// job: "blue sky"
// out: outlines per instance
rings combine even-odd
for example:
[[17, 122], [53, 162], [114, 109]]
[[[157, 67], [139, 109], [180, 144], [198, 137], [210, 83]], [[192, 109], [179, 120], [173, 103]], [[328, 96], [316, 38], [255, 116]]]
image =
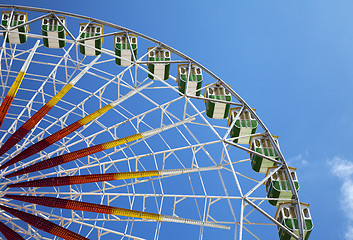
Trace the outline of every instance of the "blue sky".
[[29, 1], [0, 1], [2, 3], [32, 6], [55, 9], [90, 16], [136, 30], [170, 45], [201, 63], [228, 83], [254, 108], [273, 134], [279, 136], [282, 151], [290, 165], [298, 168], [298, 175], [301, 186], [300, 193], [301, 201], [311, 204], [311, 211], [315, 227], [310, 239], [353, 239], [353, 155], [350, 151], [353, 128], [349, 127], [353, 111], [352, 107], [353, 59], [353, 2], [346, 0], [329, 0], [265, 1], [261, 0], [245, 1], [185, 1], [165, 1], [161, 0], [145, 1], [67, 1], [47, 1], [43, 0]]

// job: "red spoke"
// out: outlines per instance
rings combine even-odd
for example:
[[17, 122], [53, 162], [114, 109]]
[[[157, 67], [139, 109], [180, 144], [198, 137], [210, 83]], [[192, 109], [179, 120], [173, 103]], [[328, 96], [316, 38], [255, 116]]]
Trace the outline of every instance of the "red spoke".
[[42, 119], [66, 94], [89, 69], [98, 59], [97, 57], [81, 72], [72, 80], [68, 83], [53, 97], [40, 109], [28, 120], [18, 129], [13, 133], [0, 149], [0, 157], [24, 138]]
[[76, 151], [45, 160], [20, 170], [7, 175], [4, 177], [8, 178], [24, 174], [42, 170], [54, 167], [74, 160], [80, 158], [105, 150], [105, 148], [102, 148], [103, 143], [98, 145], [94, 146]]
[[33, 48], [30, 53], [22, 67], [15, 80], [4, 99], [0, 107], [0, 128], [5, 118], [14, 99], [21, 84], [24, 77], [35, 52], [39, 44], [39, 40], [38, 40]]
[[136, 134], [97, 145], [82, 149], [69, 153], [48, 159], [37, 163], [17, 171], [7, 175], [4, 177], [8, 178], [29, 173], [38, 171], [54, 167], [77, 159], [111, 148], [127, 143], [149, 136], [154, 135], [171, 128], [176, 127], [190, 121], [194, 120], [194, 118], [190, 118], [182, 121], [148, 131]]
[[42, 187], [61, 186], [79, 184], [98, 182], [118, 180], [123, 179], [127, 179], [144, 177], [159, 176], [160, 174], [158, 170], [152, 171], [128, 172], [115, 173], [97, 174], [74, 176], [54, 177], [36, 180], [23, 182], [14, 184], [9, 184], [8, 186], [9, 188], [20, 187]]
[[53, 134], [42, 140], [29, 147], [23, 151], [13, 158], [8, 161], [0, 167], [0, 170], [29, 157], [41, 151], [75, 131], [83, 126], [88, 123], [101, 116], [108, 111], [117, 105], [143, 89], [152, 84], [153, 83], [148, 83], [143, 86], [133, 90], [124, 96], [113, 102], [108, 104], [92, 113], [81, 119], [75, 122]]
[[11, 208], [4, 206], [0, 205], [0, 209], [1, 209], [20, 219], [33, 226], [39, 229], [54, 235], [61, 238], [69, 240], [86, 240], [88, 239], [84, 237], [71, 231], [60, 226], [45, 219], [41, 217]]
[[24, 240], [24, 238], [23, 238], [17, 233], [12, 229], [6, 225], [1, 222], [0, 223], [0, 231], [4, 236], [7, 240], [22, 240], [22, 239]]
[[[83, 126], [84, 125], [79, 124], [78, 121], [57, 132], [44, 139], [29, 147], [19, 154], [13, 158], [11, 159], [1, 166], [0, 165], [0, 170], [5, 168], [20, 161], [29, 157], [39, 152], [48, 147], [57, 141], [58, 141], [79, 128]], [[13, 135], [9, 138], [10, 139]]]
[[63, 199], [51, 197], [24, 196], [16, 195], [5, 195], [5, 197], [16, 200], [27, 202], [44, 206], [48, 207], [66, 209], [81, 211], [100, 213], [107, 214], [118, 215], [122, 216], [143, 218], [156, 220], [160, 220], [160, 214], [151, 213], [134, 210], [103, 205], [84, 202], [77, 201], [73, 200]]

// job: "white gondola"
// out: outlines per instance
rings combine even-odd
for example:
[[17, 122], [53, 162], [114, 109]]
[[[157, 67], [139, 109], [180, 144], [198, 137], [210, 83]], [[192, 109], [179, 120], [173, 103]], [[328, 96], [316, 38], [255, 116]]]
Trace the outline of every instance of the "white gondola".
[[[122, 34], [116, 34], [114, 37], [114, 44], [115, 52], [116, 56], [118, 56], [115, 61], [117, 65], [122, 66], [130, 66], [134, 60], [133, 55], [134, 54], [136, 59], [137, 54], [138, 44], [138, 39], [137, 35], [129, 34], [129, 41], [128, 43], [127, 38], [124, 33], [120, 33]], [[130, 47], [131, 45], [132, 50], [131, 52]]]
[[[236, 143], [243, 144], [249, 144], [251, 135], [256, 133], [257, 127], [258, 125], [256, 120], [247, 109], [243, 109], [242, 112], [240, 107], [237, 107], [230, 110], [230, 114], [228, 120], [228, 126], [232, 125], [234, 120], [236, 121], [230, 133], [230, 137], [236, 139], [232, 140]], [[237, 119], [236, 120], [237, 115], [239, 115]], [[256, 111], [255, 109], [252, 110]]]
[[[273, 160], [277, 160], [279, 159], [277, 154], [268, 137], [259, 134], [251, 137], [249, 148], [253, 151], [266, 156], [275, 159]], [[251, 166], [254, 171], [262, 173], [266, 173], [269, 167], [272, 167], [276, 165], [276, 163], [272, 161], [252, 153], [250, 153]], [[278, 147], [278, 136], [273, 136], [274, 139]]]
[[[288, 203], [283, 203], [279, 204], [276, 214], [275, 219], [299, 237], [299, 227], [297, 213], [295, 205], [290, 202], [286, 202]], [[304, 240], [308, 240], [310, 235], [313, 228], [313, 224], [309, 208], [310, 205], [305, 203], [300, 203], [300, 207], [303, 216]], [[295, 238], [293, 237], [282, 228], [278, 227], [279, 240], [294, 240]]]
[[171, 55], [169, 50], [162, 48], [155, 48], [153, 49], [152, 47], [147, 49], [148, 52], [147, 61], [153, 61], [153, 63], [148, 63], [148, 69], [151, 74], [147, 74], [149, 78], [155, 80], [166, 80], [169, 78], [170, 70], [170, 63], [157, 63], [160, 61], [170, 61], [171, 59]]
[[54, 16], [50, 17], [43, 18], [42, 23], [42, 31], [44, 47], [45, 46], [49, 48], [63, 48], [65, 45], [66, 31], [65, 33], [64, 25], [66, 28], [66, 19], [65, 17], [57, 16], [60, 21], [60, 23]]
[[[178, 64], [177, 80], [178, 86], [181, 93], [185, 94], [187, 88], [187, 95], [192, 96], [200, 96], [201, 92], [202, 83], [203, 80], [201, 68], [192, 65], [190, 71], [189, 70], [189, 65], [187, 64], [180, 64], [179, 66]], [[189, 71], [189, 80], [187, 76], [187, 75]], [[188, 84], [187, 85], [187, 81], [188, 79]]]
[[[210, 100], [205, 100], [206, 110], [206, 115], [211, 118], [218, 119], [224, 119], [228, 117], [230, 108], [230, 104], [226, 103], [218, 102]], [[205, 98], [219, 100], [227, 102], [231, 102], [231, 94], [227, 89], [217, 84], [215, 85], [210, 85], [206, 87], [205, 92]]]
[[[288, 202], [289, 199], [293, 199], [294, 197], [292, 190], [284, 169], [280, 169], [276, 172], [274, 174], [274, 171], [278, 168], [276, 167], [272, 167], [268, 168], [266, 176], [272, 173], [271, 177], [267, 180], [266, 185], [267, 196], [268, 198], [272, 198], [269, 202], [270, 204], [274, 206], [279, 206], [277, 205], [284, 202]], [[300, 190], [299, 189], [299, 184], [296, 173], [296, 168], [289, 167], [289, 169], [290, 175], [294, 183], [296, 191]], [[287, 199], [285, 200], [276, 200], [278, 199]]]
[[[27, 13], [23, 12], [2, 11], [2, 25], [6, 27], [10, 26], [11, 27], [15, 27], [25, 23], [28, 21], [27, 17]], [[9, 32], [7, 37], [6, 40], [7, 43], [16, 44], [21, 44], [26, 42], [27, 40], [27, 34], [29, 29], [28, 25], [24, 25], [22, 26], [14, 29]], [[6, 32], [4, 32], [4, 37], [6, 36]]]
[[94, 24], [92, 23], [87, 26], [87, 23], [81, 23], [80, 25], [79, 23], [80, 35], [80, 39], [93, 38], [91, 39], [85, 40], [81, 42], [80, 46], [80, 50], [81, 54], [89, 56], [96, 56], [100, 54], [103, 40], [102, 38], [98, 37], [99, 36], [103, 35], [103, 25], [99, 24]]

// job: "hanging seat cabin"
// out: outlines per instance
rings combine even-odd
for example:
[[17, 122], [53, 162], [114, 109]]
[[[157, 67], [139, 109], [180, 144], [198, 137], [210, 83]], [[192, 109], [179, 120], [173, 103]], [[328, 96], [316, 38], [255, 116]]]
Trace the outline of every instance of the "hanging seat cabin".
[[[292, 192], [291, 187], [284, 169], [279, 169], [277, 172], [273, 173], [277, 168], [278, 167], [272, 167], [268, 168], [266, 176], [270, 174], [272, 174], [272, 176], [267, 180], [266, 184], [267, 198], [288, 199], [286, 200], [269, 200], [269, 203], [274, 206], [278, 206], [281, 203], [286, 202], [290, 199], [294, 199], [294, 196]], [[289, 171], [294, 183], [296, 191], [300, 190], [299, 189], [299, 185], [296, 173], [296, 168], [289, 167]]]
[[[283, 225], [290, 229], [293, 233], [299, 236], [299, 231], [297, 213], [295, 205], [292, 203], [290, 203], [286, 202], [288, 203], [283, 203], [279, 204], [276, 214], [275, 219]], [[303, 215], [304, 240], [308, 240], [310, 235], [313, 228], [313, 224], [311, 216], [309, 209], [310, 204], [300, 203], [300, 207]], [[278, 228], [279, 238], [281, 240], [293, 240], [296, 238], [294, 238], [290, 235], [283, 229], [279, 227], [276, 228]]]
[[[155, 80], [166, 80], [169, 78], [170, 72], [170, 63], [148, 63], [148, 71], [152, 74], [148, 74], [148, 78]], [[152, 47], [147, 49], [148, 52], [147, 61], [151, 61], [155, 62], [162, 61], [170, 61], [171, 59], [171, 55], [169, 50], [162, 48], [154, 48]]]
[[[249, 147], [252, 150], [260, 154], [267, 156], [276, 160], [278, 160], [278, 156], [273, 147], [269, 139], [266, 137], [262, 135], [256, 135], [251, 137]], [[251, 166], [254, 171], [262, 173], [266, 173], [269, 167], [272, 167], [276, 165], [276, 163], [255, 154], [251, 153], [250, 154]], [[277, 136], [273, 136], [274, 139], [278, 146], [278, 138]]]
[[82, 41], [81, 40], [80, 49], [80, 53], [84, 55], [91, 56], [96, 56], [100, 54], [101, 53], [100, 49], [101, 50], [103, 39], [96, 36], [100, 36], [103, 35], [103, 25], [99, 24], [92, 24], [92, 23], [87, 26], [87, 23], [81, 23], [80, 25], [79, 23], [80, 35], [80, 39], [84, 39], [88, 38], [97, 37], [97, 38], [90, 39]]
[[[58, 19], [52, 16], [48, 17], [47, 17], [42, 20], [42, 28], [43, 42], [45, 47], [52, 48], [63, 48], [65, 45], [66, 31], [65, 33], [64, 25], [66, 28], [66, 18], [64, 17], [58, 16]], [[60, 22], [58, 20], [59, 18]]]
[[[27, 22], [28, 21], [26, 12], [21, 12], [3, 11], [2, 14], [2, 25], [6, 27], [15, 27], [22, 24]], [[7, 43], [16, 44], [22, 44], [26, 42], [27, 40], [27, 34], [29, 29], [28, 25], [24, 25], [20, 27], [12, 30], [8, 33], [6, 40]], [[4, 37], [6, 37], [6, 32], [4, 32]]]
[[[218, 119], [224, 119], [228, 117], [230, 108], [230, 104], [218, 102], [210, 100], [205, 100], [206, 110], [206, 115], [211, 118]], [[214, 85], [213, 83], [213, 85], [209, 85], [205, 90], [205, 98], [214, 99], [230, 102], [231, 102], [231, 93], [228, 91], [229, 90], [218, 84]]]
[[[178, 66], [177, 77], [177, 81], [179, 89], [181, 93], [185, 94], [187, 88], [187, 95], [194, 96], [200, 96], [201, 92], [202, 83], [203, 78], [202, 75], [202, 69], [196, 66], [191, 66], [190, 72], [189, 69], [189, 64], [181, 64], [179, 65]], [[189, 80], [187, 76], [189, 71]]]
[[[119, 33], [121, 34], [116, 34], [114, 37], [114, 41], [115, 53], [119, 58], [115, 59], [116, 64], [120, 66], [130, 66], [134, 59], [133, 55], [134, 55], [136, 59], [137, 54], [138, 44], [138, 37], [135, 35], [129, 34], [129, 37], [130, 45], [127, 38], [125, 34], [123, 33]], [[130, 50], [130, 46], [131, 44], [132, 51]]]
[[[236, 121], [233, 126], [231, 130], [230, 135], [231, 138], [240, 137], [233, 140], [235, 143], [244, 144], [249, 144], [251, 135], [256, 133], [257, 128], [258, 124], [254, 117], [253, 117], [248, 109], [243, 109], [243, 111], [241, 111], [241, 107], [231, 108], [228, 120], [228, 126], [231, 126], [234, 120]], [[246, 136], [247, 137], [242, 137], [242, 136]], [[256, 111], [255, 109], [252, 110]]]

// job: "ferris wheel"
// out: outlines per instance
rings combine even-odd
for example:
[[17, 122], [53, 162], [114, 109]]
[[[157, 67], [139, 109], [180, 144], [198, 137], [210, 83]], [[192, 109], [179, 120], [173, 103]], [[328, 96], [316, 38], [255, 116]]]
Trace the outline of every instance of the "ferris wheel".
[[1, 32], [2, 36], [1, 50], [0, 163], [0, 231], [4, 239], [244, 239], [308, 239], [313, 227], [308, 204], [299, 201], [299, 182], [295, 168], [288, 166], [280, 150], [278, 137], [273, 135], [252, 108], [224, 81], [193, 59], [163, 43], [138, 32], [94, 18], [45, 9], [18, 6], [0, 5], [2, 12]]

